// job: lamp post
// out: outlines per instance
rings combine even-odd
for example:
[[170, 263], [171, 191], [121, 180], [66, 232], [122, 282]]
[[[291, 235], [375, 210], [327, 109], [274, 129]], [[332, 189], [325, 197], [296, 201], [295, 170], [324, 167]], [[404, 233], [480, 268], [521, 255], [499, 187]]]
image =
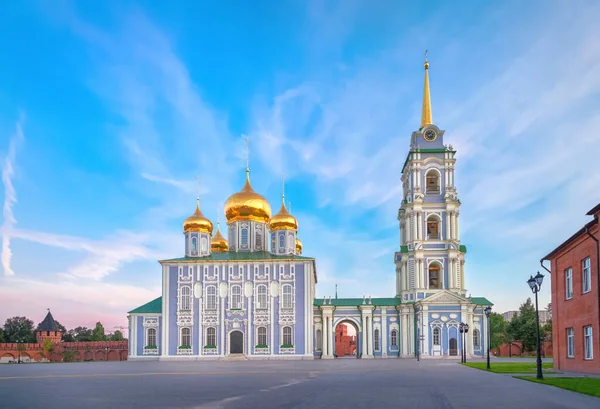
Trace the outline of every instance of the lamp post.
[[491, 333], [490, 320], [489, 318], [492, 310], [491, 306], [487, 306], [484, 310], [487, 320], [488, 331], [487, 342], [487, 369], [490, 370], [490, 351]]
[[543, 379], [542, 368], [541, 352], [540, 331], [539, 320], [538, 297], [538, 292], [540, 291], [544, 276], [538, 271], [535, 277], [531, 276], [527, 282], [530, 288], [535, 295], [536, 313], [537, 337], [537, 372], [536, 379]]
[[104, 348], [106, 352], [106, 356], [105, 360], [108, 361], [108, 353], [109, 347], [107, 346]]
[[18, 357], [18, 359], [17, 363], [20, 364], [21, 362], [20, 358], [22, 345], [22, 340], [17, 340]]
[[461, 361], [462, 363], [466, 363], [466, 355], [467, 357], [466, 350], [465, 346], [466, 344], [466, 335], [468, 332], [469, 327], [468, 324], [460, 322], [459, 327], [459, 331], [461, 334], [462, 342]]

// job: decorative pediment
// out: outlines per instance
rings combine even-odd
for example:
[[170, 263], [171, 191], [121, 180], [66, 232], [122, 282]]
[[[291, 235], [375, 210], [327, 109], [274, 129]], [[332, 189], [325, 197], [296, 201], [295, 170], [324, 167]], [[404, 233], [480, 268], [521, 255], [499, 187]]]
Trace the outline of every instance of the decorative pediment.
[[428, 297], [420, 302], [423, 304], [456, 304], [465, 303], [469, 300], [455, 293], [445, 290]]

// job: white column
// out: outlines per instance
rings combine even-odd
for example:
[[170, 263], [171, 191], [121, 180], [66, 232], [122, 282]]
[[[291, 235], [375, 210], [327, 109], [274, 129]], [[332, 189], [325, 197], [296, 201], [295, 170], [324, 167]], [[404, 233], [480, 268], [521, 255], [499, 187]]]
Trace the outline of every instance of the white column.
[[333, 332], [333, 325], [332, 318], [330, 315], [328, 318], [328, 353], [329, 355], [333, 355], [333, 337], [334, 339]]
[[451, 214], [450, 212], [446, 212], [446, 224], [445, 239], [447, 240], [451, 239]]
[[[270, 323], [269, 327], [270, 331], [270, 355], [274, 355], [275, 346], [274, 339], [274, 333], [276, 329], [276, 324], [274, 321], [274, 302], [275, 298], [272, 294], [271, 296], [270, 303]], [[274, 269], [277, 267], [274, 265], [272, 265], [272, 269]], [[269, 287], [269, 291], [270, 293], [270, 289]]]
[[[252, 344], [252, 313], [253, 315], [252, 302], [253, 298], [252, 295], [248, 297], [246, 297], [247, 299], [248, 316], [247, 335], [246, 333], [247, 341], [247, 350], [246, 355], [251, 355], [253, 351]], [[250, 270], [249, 266], [247, 270]], [[242, 290], [245, 291], [245, 289]]]
[[[225, 297], [220, 297], [221, 305], [221, 309], [220, 320], [219, 324], [221, 329], [221, 356], [225, 356], [226, 352], [226, 347], [227, 345], [225, 331], [225, 324], [224, 320], [225, 316], [224, 309], [225, 311]], [[217, 290], [220, 292], [220, 289]]]
[[473, 336], [472, 336], [474, 328], [473, 323], [473, 316], [472, 311], [468, 310], [468, 321], [469, 327], [468, 340], [467, 345], [468, 343], [468, 353], [472, 356], [474, 351], [473, 346]]
[[458, 240], [460, 239], [459, 226], [459, 214], [460, 213], [456, 212], [456, 239]]
[[423, 327], [421, 328], [422, 332], [422, 334], [424, 337], [422, 346], [423, 348], [423, 354], [425, 355], [429, 355], [429, 344], [428, 340], [429, 334], [429, 319], [428, 308], [426, 305], [424, 308], [423, 306], [422, 319], [422, 323]]
[[161, 330], [162, 334], [160, 347], [162, 356], [167, 356], [169, 343], [168, 342], [169, 314], [168, 306], [169, 302], [169, 276], [168, 271], [169, 271], [167, 266], [163, 266], [163, 282], [162, 305], [162, 326]]
[[428, 272], [425, 270], [427, 270], [425, 267], [425, 260], [421, 260], [421, 272], [422, 284], [422, 288], [427, 288], [428, 286]]
[[367, 332], [368, 334], [367, 327], [368, 327], [367, 318], [364, 312], [362, 312], [363, 317], [362, 324], [363, 322], [362, 333], [362, 340], [361, 344], [362, 353], [362, 357], [366, 357], [368, 355], [367, 350], [368, 339], [367, 338]]
[[402, 336], [402, 355], [406, 357], [409, 353], [409, 329], [408, 314], [404, 312], [402, 314], [402, 324], [400, 328], [400, 329]]
[[382, 344], [381, 342], [382, 350], [382, 356], [386, 357], [387, 355], [387, 340], [388, 336], [387, 327], [387, 312], [384, 308], [381, 311], [381, 317], [382, 323], [381, 328], [382, 328], [381, 332]]
[[420, 212], [416, 214], [417, 218], [417, 238], [418, 240], [422, 240], [423, 239], [422, 230], [422, 216]]
[[367, 348], [368, 356], [373, 356], [373, 336], [372, 315], [367, 316], [368, 322], [368, 343]]
[[201, 297], [199, 298], [198, 299], [198, 316], [197, 320], [198, 326], [198, 350], [197, 354], [202, 356], [203, 345], [204, 347], [203, 340], [202, 316], [202, 309], [203, 305], [202, 304], [203, 298]]

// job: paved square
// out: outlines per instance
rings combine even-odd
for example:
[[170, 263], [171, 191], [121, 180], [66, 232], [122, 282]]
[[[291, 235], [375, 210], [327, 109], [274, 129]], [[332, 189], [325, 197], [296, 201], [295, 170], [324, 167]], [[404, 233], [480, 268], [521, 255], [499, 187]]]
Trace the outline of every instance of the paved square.
[[494, 374], [464, 367], [451, 360], [371, 360], [339, 359], [328, 361], [274, 361], [184, 362], [114, 362], [51, 364], [0, 365], [0, 408], [20, 409], [25, 408], [63, 409], [70, 408], [179, 408], [183, 409], [238, 408], [463, 408], [537, 408], [600, 409], [600, 399], [556, 388], [515, 379], [506, 375]]

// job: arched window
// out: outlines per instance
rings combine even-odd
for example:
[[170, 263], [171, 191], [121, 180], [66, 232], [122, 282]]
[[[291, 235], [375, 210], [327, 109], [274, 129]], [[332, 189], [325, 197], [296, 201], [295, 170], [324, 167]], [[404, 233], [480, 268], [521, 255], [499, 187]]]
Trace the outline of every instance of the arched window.
[[293, 251], [295, 248], [295, 240], [292, 234], [289, 234], [288, 237], [288, 251]]
[[203, 237], [201, 240], [201, 248], [202, 252], [206, 252], [208, 249], [208, 241], [206, 237]]
[[285, 247], [285, 234], [281, 233], [279, 236], [279, 248], [281, 249]]
[[210, 346], [212, 347], [216, 346], [216, 329], [213, 327], [210, 327], [206, 328], [206, 346]]
[[428, 275], [429, 289], [441, 289], [441, 268], [439, 264], [437, 263], [433, 263], [429, 265], [428, 271]]
[[283, 328], [283, 338], [282, 336], [283, 341], [283, 345], [288, 346], [289, 346], [293, 345], [292, 338], [292, 328], [288, 326], [284, 327]]
[[427, 219], [427, 239], [432, 240], [437, 240], [441, 239], [440, 230], [440, 221], [437, 216], [433, 215], [430, 215]]
[[433, 329], [433, 345], [439, 346], [440, 344], [440, 328], [437, 328], [437, 327]]
[[262, 249], [263, 245], [263, 234], [261, 230], [256, 230], [255, 233], [255, 248], [258, 250]]
[[292, 309], [293, 307], [293, 297], [292, 290], [293, 292], [292, 285], [290, 284], [287, 284], [283, 285], [283, 295], [282, 308], [285, 309]]
[[206, 287], [206, 304], [205, 308], [208, 310], [216, 310], [217, 308], [217, 300], [216, 287], [212, 285]]
[[235, 285], [231, 287], [231, 293], [230, 308], [233, 309], [241, 309], [241, 286], [237, 285]]
[[322, 331], [319, 329], [317, 329], [316, 332], [316, 349], [317, 351], [321, 351], [322, 349]]
[[181, 346], [187, 346], [187, 347], [191, 346], [191, 332], [190, 328], [182, 328], [181, 331]]
[[183, 310], [191, 310], [191, 288], [188, 286], [182, 286], [180, 290], [180, 309]]
[[197, 250], [197, 239], [198, 238], [194, 237], [192, 239], [192, 251], [196, 252]]
[[147, 331], [147, 340], [146, 345], [150, 347], [156, 347], [156, 329], [154, 328], [148, 328]]
[[474, 329], [473, 332], [473, 344], [475, 347], [479, 347], [480, 345], [480, 333], [478, 329]]
[[244, 225], [241, 229], [241, 246], [246, 247], [248, 246], [249, 236], [248, 231], [248, 227]]
[[379, 329], [375, 329], [374, 332], [374, 343], [373, 341], [375, 351], [379, 351], [380, 349], [380, 333]]
[[258, 285], [257, 288], [257, 308], [260, 309], [266, 309], [267, 307], [267, 286], [265, 285]]
[[267, 331], [266, 327], [258, 327], [257, 332], [257, 340], [258, 340], [257, 344], [262, 346], [266, 346], [267, 344]]
[[391, 331], [391, 345], [392, 347], [396, 347], [398, 345], [397, 342], [397, 332], [395, 329]]
[[432, 169], [426, 173], [426, 193], [440, 193], [440, 180], [438, 172]]

